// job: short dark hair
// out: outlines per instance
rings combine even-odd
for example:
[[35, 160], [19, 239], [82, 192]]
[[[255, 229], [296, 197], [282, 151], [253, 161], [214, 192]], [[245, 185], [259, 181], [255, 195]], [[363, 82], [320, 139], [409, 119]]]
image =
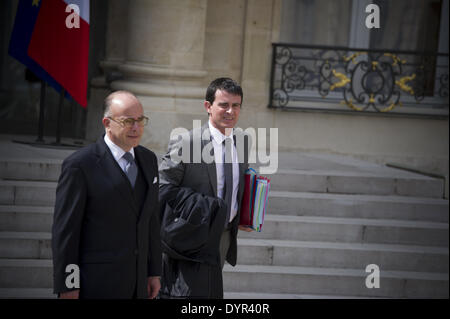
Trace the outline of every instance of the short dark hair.
[[231, 79], [231, 78], [222, 77], [216, 79], [211, 82], [207, 89], [206, 94], [205, 100], [212, 104], [214, 104], [213, 103], [215, 99], [215, 94], [217, 90], [223, 90], [230, 94], [237, 95], [241, 96], [241, 102], [242, 104], [243, 97], [243, 93], [242, 89], [237, 82]]

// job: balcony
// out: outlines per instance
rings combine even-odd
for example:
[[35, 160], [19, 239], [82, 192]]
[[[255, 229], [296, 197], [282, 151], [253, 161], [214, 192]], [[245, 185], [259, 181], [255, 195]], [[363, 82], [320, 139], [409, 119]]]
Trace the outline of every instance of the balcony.
[[448, 54], [425, 52], [375, 50], [325, 46], [313, 46], [279, 43], [274, 43], [272, 57], [269, 107], [285, 110], [302, 110], [341, 113], [355, 113], [423, 117], [448, 118], [449, 110], [448, 75]]

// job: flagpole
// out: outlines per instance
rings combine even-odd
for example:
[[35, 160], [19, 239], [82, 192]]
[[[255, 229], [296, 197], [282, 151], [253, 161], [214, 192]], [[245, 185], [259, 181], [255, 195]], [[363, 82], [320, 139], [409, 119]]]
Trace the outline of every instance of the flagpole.
[[45, 107], [46, 87], [46, 82], [42, 80], [41, 81], [40, 104], [39, 122], [38, 125], [38, 136], [36, 142], [40, 143], [44, 143], [45, 142], [43, 138], [44, 134], [45, 111]]
[[60, 145], [61, 143], [61, 123], [62, 109], [64, 101], [65, 90], [63, 87], [60, 94], [59, 106], [58, 107], [57, 119], [56, 136], [56, 140], [55, 145]]

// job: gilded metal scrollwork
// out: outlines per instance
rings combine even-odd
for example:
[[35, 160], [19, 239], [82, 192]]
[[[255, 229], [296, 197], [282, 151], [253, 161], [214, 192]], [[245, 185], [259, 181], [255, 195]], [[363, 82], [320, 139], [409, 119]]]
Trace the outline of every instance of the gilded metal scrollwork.
[[346, 84], [351, 82], [351, 81], [345, 74], [338, 72], [334, 69], [333, 68], [332, 72], [335, 77], [339, 79], [340, 79], [340, 81], [335, 83], [330, 87], [330, 91], [332, 91], [336, 88], [344, 87]]
[[[320, 47], [296, 45], [275, 44], [274, 49], [274, 55], [272, 68], [271, 95], [272, 106], [279, 107], [290, 107], [304, 101], [314, 100], [314, 95], [324, 99], [331, 96], [333, 100], [342, 96], [341, 104], [354, 111], [360, 111], [391, 112], [402, 105], [401, 98], [409, 95], [415, 103], [419, 103], [427, 96], [439, 96], [443, 98], [448, 97], [448, 68], [442, 72], [442, 68], [435, 76], [437, 57], [429, 54], [425, 55], [403, 52], [383, 52], [379, 50], [351, 51], [344, 48]], [[407, 102], [411, 103], [410, 97]]]
[[395, 80], [395, 84], [399, 86], [402, 90], [412, 95], [416, 94], [414, 92], [414, 91], [411, 86], [407, 85], [406, 82], [409, 82], [415, 79], [416, 78], [416, 74], [412, 74], [414, 75], [408, 76], [402, 77], [402, 78], [396, 81]]

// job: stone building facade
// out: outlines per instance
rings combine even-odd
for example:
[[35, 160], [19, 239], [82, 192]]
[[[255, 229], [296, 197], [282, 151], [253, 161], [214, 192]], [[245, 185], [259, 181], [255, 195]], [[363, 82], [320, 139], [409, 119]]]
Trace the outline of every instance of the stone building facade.
[[[279, 150], [328, 152], [351, 155], [381, 163], [393, 162], [448, 176], [448, 129], [448, 81], [446, 106], [438, 116], [392, 116], [388, 114], [346, 113], [304, 110], [299, 112], [270, 107], [272, 43], [283, 42], [300, 44], [405, 50], [432, 50], [448, 53], [448, 0], [406, 1], [372, 1], [381, 7], [381, 29], [368, 30], [364, 24], [366, 5], [372, 2], [364, 0], [232, 0], [228, 1], [210, 0], [97, 0], [91, 2], [91, 40], [90, 73], [87, 111], [71, 104], [66, 118], [72, 122], [64, 126], [75, 128], [65, 135], [94, 141], [101, 132], [102, 100], [111, 90], [126, 89], [138, 94], [151, 121], [143, 139], [143, 145], [164, 153], [172, 129], [179, 127], [192, 128], [193, 120], [208, 120], [202, 104], [208, 82], [219, 76], [229, 76], [240, 82], [244, 90], [244, 99], [239, 126], [243, 128], [278, 128]], [[2, 116], [14, 124], [9, 128], [14, 133], [22, 133], [20, 121], [16, 122], [19, 97], [30, 95], [29, 101], [22, 101], [23, 107], [36, 108], [39, 88], [35, 85], [27, 87], [20, 78], [24, 68], [5, 54], [17, 1], [2, 2], [3, 10], [1, 93]], [[56, 98], [49, 93], [49, 104]], [[446, 58], [448, 72], [448, 54]]]

